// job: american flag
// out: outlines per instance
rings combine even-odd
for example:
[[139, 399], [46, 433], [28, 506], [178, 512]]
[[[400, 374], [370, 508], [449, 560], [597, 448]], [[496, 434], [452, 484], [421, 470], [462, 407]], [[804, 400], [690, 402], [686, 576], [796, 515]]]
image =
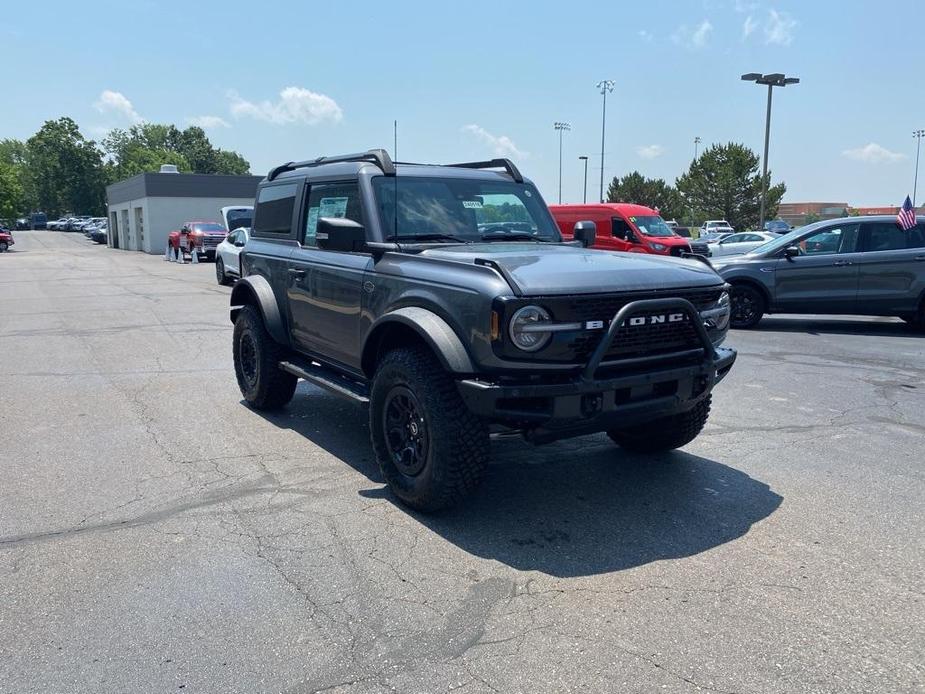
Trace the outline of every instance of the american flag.
[[908, 194], [897, 217], [897, 221], [900, 227], [905, 231], [909, 230], [916, 225], [916, 215]]

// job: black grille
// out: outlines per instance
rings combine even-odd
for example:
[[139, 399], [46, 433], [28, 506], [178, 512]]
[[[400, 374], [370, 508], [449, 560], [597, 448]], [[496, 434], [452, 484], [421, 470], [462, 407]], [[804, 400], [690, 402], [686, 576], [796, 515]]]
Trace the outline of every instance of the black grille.
[[680, 257], [683, 253], [687, 253], [691, 252], [690, 246], [675, 246], [671, 247], [670, 252], [672, 256]]
[[689, 300], [699, 311], [708, 308], [718, 300], [722, 290], [715, 289], [691, 292], [682, 292], [659, 294], [603, 296], [588, 296], [567, 300], [561, 306], [553, 305], [555, 319], [561, 321], [577, 321], [600, 320], [607, 322], [624, 306], [629, 302], [642, 299], [667, 298], [683, 298]]
[[709, 247], [707, 243], [703, 242], [693, 242], [690, 244], [691, 248], [691, 252], [697, 254], [707, 256], [709, 255]]
[[[649, 313], [642, 313], [631, 315], [618, 331], [604, 359], [630, 358], [651, 356], [700, 347], [701, 343], [694, 327], [687, 317], [683, 321], [638, 325], [629, 325], [633, 317], [649, 317]], [[576, 359], [587, 359], [603, 338], [605, 333], [601, 332], [586, 334], [575, 339], [569, 346]]]

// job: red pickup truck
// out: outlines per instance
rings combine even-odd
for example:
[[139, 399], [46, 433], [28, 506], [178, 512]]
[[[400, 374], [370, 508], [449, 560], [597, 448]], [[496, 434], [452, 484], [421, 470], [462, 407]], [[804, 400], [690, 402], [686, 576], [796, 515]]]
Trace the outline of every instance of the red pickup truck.
[[222, 242], [227, 234], [225, 227], [220, 222], [208, 221], [188, 221], [177, 231], [170, 232], [168, 236], [169, 249], [174, 253], [178, 248], [185, 254], [191, 254], [195, 250], [199, 255], [211, 260], [215, 259], [217, 246]]

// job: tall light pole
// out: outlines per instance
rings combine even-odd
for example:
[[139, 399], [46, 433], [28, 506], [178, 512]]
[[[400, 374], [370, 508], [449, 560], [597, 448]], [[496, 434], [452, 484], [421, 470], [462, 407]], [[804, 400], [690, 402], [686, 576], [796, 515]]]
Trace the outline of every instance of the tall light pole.
[[605, 137], [606, 113], [606, 97], [608, 92], [612, 92], [615, 85], [614, 80], [601, 80], [596, 86], [600, 91], [603, 97], [602, 124], [601, 164], [600, 181], [600, 202], [604, 203], [604, 159]]
[[781, 73], [774, 73], [762, 75], [761, 73], [748, 73], [741, 76], [743, 81], [752, 81], [761, 85], [767, 85], [768, 89], [763, 165], [762, 186], [762, 195], [761, 199], [759, 229], [764, 229], [767, 189], [768, 180], [767, 179], [769, 136], [772, 96], [773, 87], [782, 87], [800, 82], [800, 78], [788, 77]]
[[698, 154], [698, 147], [699, 145], [702, 141], [700, 137], [699, 136], [695, 136], [694, 141], [695, 148], [694, 149], [694, 161], [696, 161]]
[[914, 210], [916, 207], [917, 181], [919, 166], [919, 155], [921, 139], [925, 136], [925, 130], [920, 129], [912, 132], [917, 141], [916, 150], [916, 159], [914, 183], [913, 196], [912, 200], [913, 208]]
[[589, 157], [583, 155], [578, 157], [578, 159], [584, 162], [584, 175], [583, 198], [583, 203], [586, 204], [587, 202], [587, 183], [588, 161]]
[[563, 132], [566, 131], [570, 131], [571, 127], [569, 123], [565, 122], [554, 122], [554, 129], [558, 131], [559, 135], [559, 176], [558, 199], [558, 203], [562, 204], [562, 154]]

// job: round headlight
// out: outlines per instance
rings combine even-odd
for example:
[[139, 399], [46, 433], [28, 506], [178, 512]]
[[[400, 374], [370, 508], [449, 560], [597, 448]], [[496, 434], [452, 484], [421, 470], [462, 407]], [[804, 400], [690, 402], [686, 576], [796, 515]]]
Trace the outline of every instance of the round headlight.
[[516, 311], [512, 316], [509, 326], [509, 334], [514, 345], [522, 350], [530, 352], [541, 349], [550, 339], [551, 333], [543, 330], [541, 325], [536, 324], [551, 320], [548, 312], [539, 306], [526, 306]]

